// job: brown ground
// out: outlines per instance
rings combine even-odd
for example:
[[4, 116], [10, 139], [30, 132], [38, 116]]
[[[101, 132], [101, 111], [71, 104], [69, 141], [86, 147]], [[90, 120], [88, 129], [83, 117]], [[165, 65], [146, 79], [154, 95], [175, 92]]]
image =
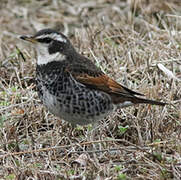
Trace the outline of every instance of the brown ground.
[[[53, 179], [116, 179], [120, 180], [133, 179], [147, 179], [152, 180], [167, 179], [181, 179], [181, 0], [175, 0], [99, 0], [86, 1], [82, 0], [44, 0], [40, 1], [34, 0], [1, 0], [0, 5], [0, 178], [9, 180], [16, 179], [20, 180], [29, 179], [46, 180]], [[81, 53], [90, 58], [110, 76], [119, 82], [134, 90], [144, 93], [146, 97], [171, 103], [165, 107], [142, 105], [119, 110], [105, 120], [99, 123], [100, 127], [96, 129], [94, 140], [90, 140], [89, 136], [93, 126], [77, 127], [72, 131], [71, 125], [49, 114], [39, 101], [34, 86], [35, 54], [32, 47], [18, 39], [16, 35], [31, 34], [46, 27], [53, 27], [68, 35], [75, 46]]]

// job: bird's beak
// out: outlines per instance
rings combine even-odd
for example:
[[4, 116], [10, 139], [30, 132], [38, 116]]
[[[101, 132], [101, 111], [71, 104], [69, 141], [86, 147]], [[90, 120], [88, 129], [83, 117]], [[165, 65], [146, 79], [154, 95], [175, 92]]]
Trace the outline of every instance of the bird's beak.
[[31, 42], [32, 43], [37, 43], [37, 40], [32, 36], [20, 36], [20, 39]]

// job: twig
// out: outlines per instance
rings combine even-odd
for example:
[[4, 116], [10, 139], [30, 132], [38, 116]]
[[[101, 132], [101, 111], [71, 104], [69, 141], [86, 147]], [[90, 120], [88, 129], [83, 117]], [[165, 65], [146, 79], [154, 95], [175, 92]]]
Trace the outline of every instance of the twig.
[[[119, 139], [113, 139], [111, 140], [102, 140], [92, 141], [84, 142], [77, 144], [77, 143], [70, 145], [60, 146], [44, 148], [28, 151], [24, 151], [18, 152], [8, 153], [4, 155], [1, 155], [0, 158], [1, 159], [11, 156], [17, 156], [25, 154], [30, 154], [39, 152], [50, 151], [58, 149], [64, 149], [69, 148], [73, 146], [87, 145], [96, 143], [113, 142], [123, 142], [133, 146], [138, 149], [147, 153], [151, 155], [152, 154], [148, 152], [144, 149], [129, 142], [125, 140]], [[122, 148], [116, 148], [118, 149], [114, 148], [116, 149], [108, 149], [93, 151], [85, 151], [87, 152], [86, 153], [103, 152], [108, 151], [119, 150]], [[84, 151], [80, 151], [83, 153], [85, 153]], [[73, 153], [72, 151], [71, 153]]]

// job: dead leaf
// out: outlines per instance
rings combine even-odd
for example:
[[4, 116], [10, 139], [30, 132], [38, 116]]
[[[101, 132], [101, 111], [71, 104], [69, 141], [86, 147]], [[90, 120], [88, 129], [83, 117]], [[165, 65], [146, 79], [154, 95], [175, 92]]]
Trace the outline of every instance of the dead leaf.
[[22, 109], [14, 109], [11, 113], [11, 115], [23, 115], [24, 114], [24, 110]]
[[168, 77], [176, 80], [181, 81], [181, 80], [174, 75], [173, 72], [166, 68], [163, 64], [159, 63], [158, 65], [157, 63], [158, 68], [165, 73]]
[[83, 167], [87, 166], [88, 158], [89, 157], [85, 154], [81, 154], [77, 159], [72, 162], [72, 164], [78, 164], [80, 166], [85, 166]]

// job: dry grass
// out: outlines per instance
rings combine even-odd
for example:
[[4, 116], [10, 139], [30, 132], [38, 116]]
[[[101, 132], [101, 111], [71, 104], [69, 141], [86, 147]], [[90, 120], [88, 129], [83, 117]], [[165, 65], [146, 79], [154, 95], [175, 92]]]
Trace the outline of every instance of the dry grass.
[[[98, 0], [86, 1], [82, 0], [70, 1], [46, 0], [42, 1], [28, 0], [1, 0], [0, 9], [0, 87], [0, 179], [40, 179], [116, 179], [120, 180], [133, 179], [152, 179], [156, 180], [163, 179], [181, 179], [181, 54], [181, 0], [175, 0], [124, 0]], [[94, 141], [90, 141], [88, 135], [93, 127], [78, 127], [72, 131], [70, 124], [62, 121], [47, 112], [38, 99], [34, 86], [35, 54], [33, 49], [19, 40], [16, 35], [32, 33], [46, 27], [52, 27], [60, 30], [70, 37], [77, 49], [84, 55], [89, 57], [108, 74], [116, 80], [135, 90], [142, 92], [149, 98], [171, 103], [165, 107], [141, 105], [120, 110], [116, 112], [108, 118], [100, 123], [97, 129]], [[163, 66], [158, 66], [159, 62]], [[21, 53], [25, 56], [24, 60]]]

